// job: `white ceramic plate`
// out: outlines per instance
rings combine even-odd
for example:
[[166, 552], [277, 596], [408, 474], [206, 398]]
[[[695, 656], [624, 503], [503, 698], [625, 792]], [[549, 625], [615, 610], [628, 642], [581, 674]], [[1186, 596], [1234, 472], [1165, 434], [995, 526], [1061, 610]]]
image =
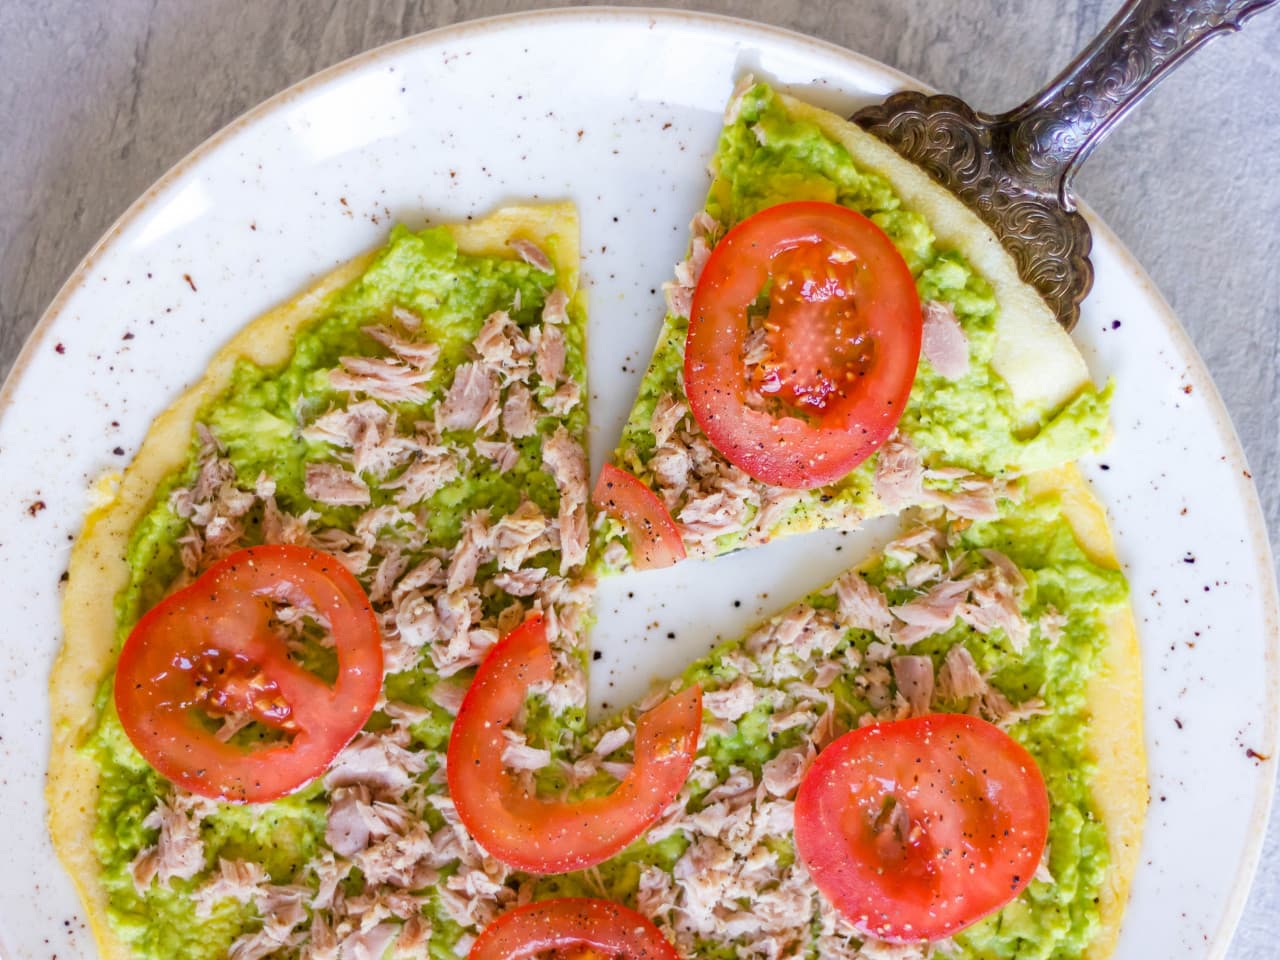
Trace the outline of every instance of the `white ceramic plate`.
[[[0, 577], [8, 595], [6, 639], [0, 646], [0, 817], [8, 861], [0, 876], [0, 955], [11, 958], [89, 956], [93, 949], [70, 883], [55, 860], [45, 832], [42, 791], [48, 742], [46, 676], [60, 639], [58, 582], [83, 515], [89, 481], [128, 462], [149, 425], [237, 328], [341, 261], [381, 242], [393, 221], [456, 220], [520, 198], [572, 198], [582, 213], [585, 280], [591, 295], [592, 458], [597, 467], [620, 430], [664, 311], [658, 288], [685, 249], [687, 220], [701, 204], [722, 107], [738, 75], [748, 70], [843, 113], [912, 83], [906, 77], [842, 49], [759, 25], [673, 12], [581, 10], [465, 24], [382, 48], [334, 68], [273, 99], [199, 148], [134, 205], [78, 269], [36, 330], [3, 391], [0, 427]], [[1144, 848], [1118, 958], [1199, 958], [1223, 954], [1256, 862], [1271, 792], [1271, 772], [1248, 752], [1271, 755], [1276, 740], [1277, 613], [1264, 525], [1241, 451], [1213, 385], [1169, 308], [1113, 235], [1094, 218], [1096, 283], [1076, 334], [1097, 379], [1116, 378], [1115, 439], [1104, 458], [1085, 467], [1111, 511], [1142, 632], [1152, 801]], [[697, 653], [836, 574], [885, 532], [883, 527], [859, 537], [817, 534], [720, 560], [608, 583], [603, 592], [592, 698], [597, 705], [623, 703]]]

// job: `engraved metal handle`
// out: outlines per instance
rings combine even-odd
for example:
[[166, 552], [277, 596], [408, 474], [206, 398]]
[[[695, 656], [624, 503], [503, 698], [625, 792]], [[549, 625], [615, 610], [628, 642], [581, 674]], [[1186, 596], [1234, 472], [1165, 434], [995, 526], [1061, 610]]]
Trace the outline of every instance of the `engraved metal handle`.
[[1025, 185], [1047, 196], [1055, 196], [1067, 211], [1075, 210], [1070, 188], [1075, 171], [1113, 126], [1184, 58], [1217, 33], [1237, 31], [1247, 19], [1277, 0], [1129, 0], [1085, 50], [1036, 96], [1007, 113], [985, 119], [991, 123], [992, 146]]

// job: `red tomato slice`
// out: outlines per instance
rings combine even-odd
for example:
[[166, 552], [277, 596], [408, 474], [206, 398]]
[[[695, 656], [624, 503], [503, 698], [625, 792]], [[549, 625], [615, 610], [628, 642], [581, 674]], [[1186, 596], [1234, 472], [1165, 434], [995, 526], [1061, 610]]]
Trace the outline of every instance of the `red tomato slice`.
[[822, 893], [857, 929], [882, 940], [905, 943], [940, 939], [961, 930], [1010, 902], [1032, 880], [1048, 839], [1049, 800], [1041, 773], [1028, 751], [994, 725], [967, 715], [939, 714], [868, 726], [841, 736], [820, 754], [798, 789], [795, 811], [796, 850]]
[[453, 726], [446, 761], [448, 786], [462, 824], [490, 855], [517, 869], [542, 874], [567, 872], [597, 864], [623, 849], [657, 819], [677, 795], [691, 771], [701, 725], [701, 690], [697, 685], [667, 699], [638, 720], [635, 742], [635, 763], [627, 776], [609, 795], [575, 803], [544, 799], [525, 791], [519, 780], [504, 769], [502, 757], [507, 742], [504, 733], [524, 704], [530, 685], [552, 681], [553, 662], [541, 615], [535, 614], [501, 640], [486, 656], [464, 698]]
[[639, 571], [670, 566], [686, 557], [683, 541], [678, 528], [666, 507], [648, 487], [630, 473], [611, 464], [605, 464], [593, 493], [593, 505], [618, 519], [627, 529], [634, 567]]
[[[291, 792], [320, 775], [368, 720], [381, 690], [383, 664], [380, 631], [367, 597], [354, 576], [331, 555], [297, 546], [269, 545], [241, 550], [216, 564], [189, 586], [167, 597], [138, 621], [121, 651], [114, 685], [115, 703], [124, 730], [141, 754], [163, 776], [195, 794], [231, 802], [266, 802]], [[294, 661], [280, 636], [272, 630], [273, 596], [311, 605], [330, 630], [338, 662], [337, 681], [330, 685]], [[218, 740], [208, 720], [240, 714], [278, 733], [260, 747], [247, 748]]]
[[635, 911], [607, 900], [586, 898], [562, 898], [532, 903], [502, 914], [481, 933], [468, 953], [468, 960], [523, 960], [537, 956], [573, 957], [579, 960], [596, 956], [624, 957], [628, 960], [678, 960], [678, 954], [653, 923]]
[[867, 218], [835, 203], [795, 202], [770, 207], [736, 225], [711, 252], [694, 293], [685, 352], [685, 387], [693, 415], [714, 446], [730, 461], [761, 482], [806, 490], [842, 479], [887, 440], [903, 413], [917, 371], [923, 318], [911, 270], [886, 235]]

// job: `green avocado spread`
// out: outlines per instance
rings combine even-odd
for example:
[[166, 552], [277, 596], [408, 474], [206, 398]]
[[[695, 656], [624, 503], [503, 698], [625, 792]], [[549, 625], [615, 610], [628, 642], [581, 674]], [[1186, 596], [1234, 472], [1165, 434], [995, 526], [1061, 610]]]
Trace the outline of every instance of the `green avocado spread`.
[[[1046, 469], [1100, 449], [1106, 437], [1110, 387], [1100, 390], [1087, 383], [1060, 409], [1040, 411], [1032, 422], [993, 367], [998, 304], [989, 283], [956, 251], [940, 248], [924, 216], [905, 208], [883, 176], [857, 166], [844, 147], [808, 121], [793, 118], [770, 86], [758, 83], [743, 94], [733, 119], [724, 126], [711, 166], [714, 176], [705, 209], [721, 232], [767, 207], [790, 201], [811, 200], [839, 203], [868, 217], [884, 231], [902, 255], [915, 278], [921, 302], [937, 301], [950, 306], [968, 341], [968, 372], [954, 380], [943, 376], [922, 356], [899, 431], [919, 452], [926, 468], [958, 468], [991, 478]], [[662, 493], [651, 465], [657, 446], [651, 420], [661, 397], [685, 398], [682, 380], [687, 317], [668, 315], [614, 457], [616, 462]], [[872, 482], [877, 460], [874, 455], [842, 480], [804, 495], [768, 534], [824, 526], [850, 526], [878, 512]], [[745, 544], [743, 533], [721, 537], [714, 552], [722, 554]], [[609, 539], [626, 539], [620, 526], [609, 530]], [[700, 432], [691, 416], [684, 421], [690, 430]]]

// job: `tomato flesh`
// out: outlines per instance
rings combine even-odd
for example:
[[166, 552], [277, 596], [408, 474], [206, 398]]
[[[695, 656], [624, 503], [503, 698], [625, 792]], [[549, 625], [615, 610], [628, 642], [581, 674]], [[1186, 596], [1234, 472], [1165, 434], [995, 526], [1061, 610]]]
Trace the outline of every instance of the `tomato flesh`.
[[620, 521], [626, 528], [631, 548], [633, 566], [639, 571], [670, 566], [687, 556], [678, 527], [665, 506], [650, 489], [632, 474], [611, 464], [605, 464], [593, 493], [593, 504]]
[[1043, 778], [1032, 756], [996, 726], [967, 715], [937, 714], [905, 720], [871, 725], [841, 736], [821, 753], [798, 788], [795, 812], [796, 849], [823, 895], [859, 930], [880, 940], [905, 943], [942, 939], [972, 924], [1013, 900], [1034, 876], [1048, 838], [1049, 802]]
[[624, 957], [630, 960], [678, 960], [678, 954], [654, 924], [636, 911], [608, 900], [588, 898], [562, 898], [528, 904], [501, 915], [481, 932], [468, 954], [468, 960], [520, 960], [541, 956], [581, 960], [600, 957]]
[[625, 848], [661, 815], [685, 783], [694, 760], [702, 719], [701, 690], [697, 685], [667, 699], [638, 719], [635, 738], [635, 763], [626, 777], [609, 795], [576, 802], [544, 799], [531, 793], [503, 767], [504, 734], [524, 704], [530, 685], [552, 681], [554, 666], [541, 614], [535, 614], [497, 643], [482, 662], [462, 702], [452, 730], [446, 758], [448, 786], [462, 824], [490, 855], [517, 869], [540, 874], [568, 872], [597, 864]]
[[[239, 550], [154, 607], [135, 625], [120, 654], [114, 685], [115, 704], [123, 729], [145, 759], [164, 777], [194, 794], [231, 802], [267, 802], [294, 791], [321, 774], [370, 717], [382, 684], [382, 647], [377, 621], [360, 583], [331, 555], [297, 546], [269, 545]], [[330, 631], [339, 667], [335, 683], [329, 684], [296, 662], [272, 623], [276, 597], [306, 605]], [[234, 717], [260, 725], [263, 742], [251, 748], [222, 740], [211, 730], [211, 722]]]
[[867, 218], [835, 203], [796, 202], [773, 206], [737, 224], [712, 251], [694, 293], [685, 348], [685, 387], [693, 415], [714, 446], [733, 463], [763, 483], [806, 490], [840, 480], [876, 450], [894, 430], [906, 406], [918, 364], [923, 323], [912, 272], [887, 236]]

